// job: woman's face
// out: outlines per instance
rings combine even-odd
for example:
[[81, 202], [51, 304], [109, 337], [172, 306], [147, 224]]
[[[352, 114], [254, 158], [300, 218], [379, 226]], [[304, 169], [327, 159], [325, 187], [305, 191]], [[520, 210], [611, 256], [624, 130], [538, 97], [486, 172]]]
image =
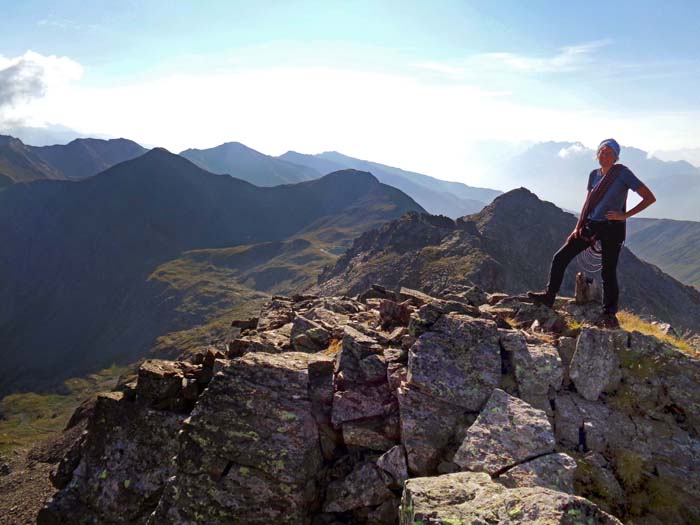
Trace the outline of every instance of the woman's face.
[[614, 151], [611, 147], [606, 145], [598, 151], [597, 157], [599, 164], [603, 167], [608, 167], [613, 165], [616, 160], [616, 156]]

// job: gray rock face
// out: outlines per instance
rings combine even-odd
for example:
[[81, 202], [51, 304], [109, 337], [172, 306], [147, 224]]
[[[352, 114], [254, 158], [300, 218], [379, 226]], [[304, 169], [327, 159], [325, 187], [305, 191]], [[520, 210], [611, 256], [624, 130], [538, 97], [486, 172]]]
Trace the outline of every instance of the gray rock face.
[[372, 463], [364, 463], [356, 467], [345, 479], [334, 481], [329, 484], [323, 510], [327, 512], [345, 512], [353, 509], [378, 505], [392, 498], [393, 494], [387, 487], [376, 466]]
[[[650, 336], [632, 332], [629, 336], [629, 345], [621, 349], [620, 357], [623, 380], [617, 396], [619, 403], [631, 412], [646, 415], [653, 418], [679, 422], [696, 436], [700, 435], [700, 390], [697, 386], [700, 382], [700, 359], [694, 358]], [[669, 413], [674, 416], [669, 420]]]
[[428, 475], [434, 473], [442, 455], [453, 436], [458, 425], [466, 415], [463, 408], [443, 402], [406, 385], [397, 390], [400, 411], [401, 433], [402, 443], [406, 451], [409, 471], [414, 475]]
[[379, 451], [384, 451], [388, 450], [394, 446], [396, 441], [388, 435], [396, 434], [391, 427], [390, 418], [380, 418], [382, 417], [368, 420], [346, 422], [342, 424], [342, 432], [343, 442], [349, 447], [359, 447]]
[[616, 515], [623, 515], [627, 504], [625, 492], [614, 475], [612, 465], [600, 454], [596, 452], [589, 452], [583, 457], [579, 459], [574, 481], [578, 494], [592, 501], [609, 513]]
[[382, 375], [378, 369], [382, 367], [382, 363], [377, 363], [375, 358], [364, 361], [373, 356], [383, 356], [383, 348], [375, 338], [371, 337], [349, 325], [344, 328], [341, 351], [337, 354], [335, 372], [341, 374], [340, 379], [341, 386], [345, 384], [365, 384], [383, 380]]
[[393, 485], [398, 487], [403, 486], [403, 482], [408, 479], [408, 471], [405, 451], [401, 445], [397, 445], [392, 448], [382, 455], [377, 461], [377, 466], [389, 474], [390, 474], [393, 480]]
[[582, 498], [540, 487], [508, 489], [494, 482], [485, 473], [461, 472], [441, 476], [411, 479], [406, 482], [401, 505], [400, 525], [413, 525], [418, 522], [427, 525], [463, 524], [490, 524], [509, 525], [513, 524], [566, 525], [582, 524], [599, 525], [622, 525], [620, 521], [604, 512], [591, 502]]
[[407, 380], [410, 385], [436, 398], [471, 411], [479, 410], [491, 394], [492, 390], [499, 385], [501, 376], [501, 361], [497, 330], [494, 322], [475, 319], [457, 314], [449, 314], [441, 317], [435, 324], [432, 331], [421, 335], [409, 351]]
[[565, 453], [556, 453], [539, 457], [516, 466], [498, 477], [497, 481], [509, 488], [524, 487], [534, 487], [538, 486], [572, 494], [574, 493], [574, 475], [577, 464], [575, 460]]
[[309, 491], [321, 466], [321, 455], [318, 430], [313, 416], [308, 387], [308, 367], [313, 355], [289, 352], [282, 355], [259, 353], [249, 354], [232, 362], [231, 366], [216, 376], [192, 413], [180, 439], [180, 448], [176, 460], [178, 475], [171, 479], [152, 518], [151, 523], [216, 522], [235, 521], [246, 523], [280, 523], [299, 524], [308, 522], [313, 491]]
[[[468, 288], [440, 284], [440, 299], [409, 291], [404, 296], [415, 335], [405, 325], [392, 328], [397, 316], [387, 317], [387, 298], [398, 305], [401, 298], [389, 290], [374, 289], [362, 302], [349, 298], [298, 296], [273, 299], [263, 310], [261, 325], [248, 322], [242, 335], [230, 343], [228, 357], [213, 345], [188, 353], [188, 362], [145, 361], [136, 377], [120, 383], [118, 391], [99, 397], [95, 411], [81, 408], [73, 418], [88, 418], [88, 431], [69, 449], [52, 480], [61, 489], [40, 514], [39, 523], [297, 523], [306, 525], [395, 524], [398, 492], [406, 482], [401, 520], [424, 520], [424, 523], [607, 523], [590, 502], [565, 494], [572, 490], [631, 523], [664, 523], [673, 525], [700, 523], [700, 362], [654, 337], [588, 328], [589, 304], [577, 305], [573, 301], [558, 300], [559, 312], [583, 325], [579, 339], [499, 327], [522, 310], [523, 319], [536, 311], [519, 299], [502, 295], [497, 306], [482, 305], [479, 319], [469, 314], [473, 307]], [[435, 476], [465, 470], [481, 471], [434, 477], [424, 481], [410, 476]], [[379, 309], [385, 304], [385, 320], [394, 319], [383, 328]], [[474, 303], [485, 300], [476, 292]]]
[[281, 327], [288, 323], [292, 322], [294, 315], [293, 306], [293, 302], [289, 300], [277, 298], [267, 303], [261, 310], [257, 326], [258, 331], [266, 331], [276, 329]]
[[171, 460], [178, 448], [176, 435], [186, 415], [151, 409], [146, 404], [127, 399], [121, 391], [99, 395], [88, 425], [88, 435], [80, 453], [79, 462], [67, 486], [54, 497], [40, 513], [38, 523], [145, 523], [154, 506], [154, 498], [158, 498], [168, 479], [176, 472]]
[[571, 362], [569, 375], [577, 390], [584, 398], [593, 401], [597, 400], [600, 394], [605, 391], [613, 391], [617, 386], [621, 378], [620, 363], [614, 334], [609, 331], [594, 329], [584, 329], [578, 338], [575, 352]]
[[327, 348], [330, 341], [331, 335], [328, 330], [318, 323], [301, 316], [296, 316], [293, 322], [290, 337], [292, 345], [295, 351], [302, 352], [317, 352]]
[[472, 426], [467, 430], [465, 438], [454, 457], [453, 461], [465, 470], [488, 472], [491, 475], [498, 475], [507, 468], [554, 451], [555, 441], [552, 428], [543, 411], [536, 409], [519, 399], [509, 395], [497, 388]]
[[520, 397], [529, 404], [551, 414], [550, 395], [559, 390], [562, 385], [564, 370], [556, 348], [548, 344], [527, 344], [524, 336], [520, 333], [501, 333], [501, 347], [510, 354]]
[[334, 396], [332, 414], [332, 421], [334, 425], [339, 425], [344, 422], [380, 416], [386, 416], [397, 410], [397, 404], [396, 399], [392, 394], [387, 383], [383, 383], [375, 386], [365, 385], [361, 388], [350, 390], [336, 392]]

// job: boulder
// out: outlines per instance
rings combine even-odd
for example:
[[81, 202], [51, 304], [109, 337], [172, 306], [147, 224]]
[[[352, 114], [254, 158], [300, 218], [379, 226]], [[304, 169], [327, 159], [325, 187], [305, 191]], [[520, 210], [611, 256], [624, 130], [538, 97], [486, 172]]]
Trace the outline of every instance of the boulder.
[[276, 298], [264, 304], [262, 308], [258, 319], [257, 330], [261, 332], [279, 328], [293, 321], [294, 313], [293, 309], [294, 305], [293, 301], [281, 298]]
[[38, 523], [44, 524], [63, 523], [143, 523], [153, 510], [166, 483], [176, 471], [172, 460], [178, 449], [177, 433], [186, 415], [163, 410], [152, 410], [146, 401], [130, 401], [120, 391], [98, 395], [93, 414], [89, 418], [83, 444], [77, 450], [71, 450], [73, 471], [63, 470], [57, 481], [64, 488], [55, 494], [40, 512]]
[[403, 486], [404, 481], [408, 479], [408, 469], [405, 451], [402, 445], [396, 445], [382, 455], [377, 461], [377, 466], [392, 477], [391, 486], [397, 488]]
[[421, 306], [435, 300], [436, 299], [429, 295], [422, 292], [405, 287], [401, 287], [399, 293], [399, 297], [401, 301], [410, 301], [416, 306]]
[[296, 316], [292, 324], [290, 338], [292, 346], [295, 351], [312, 353], [320, 351], [328, 347], [332, 335], [320, 324], [301, 316]]
[[537, 320], [542, 330], [549, 332], [562, 333], [566, 331], [567, 327], [566, 323], [562, 317], [554, 310], [543, 305], [539, 304], [520, 303], [515, 314], [512, 318], [512, 322], [519, 327], [524, 328], [530, 327]]
[[410, 302], [406, 301], [399, 303], [386, 299], [380, 300], [379, 309], [379, 314], [382, 327], [387, 328], [397, 326], [407, 326], [409, 323], [411, 311], [409, 307]]
[[508, 470], [497, 478], [498, 482], [509, 488], [524, 487], [534, 487], [538, 486], [560, 491], [570, 494], [574, 494], [574, 474], [577, 467], [576, 461], [569, 455], [562, 453], [556, 453], [542, 456], [518, 465]]
[[389, 290], [385, 287], [378, 284], [373, 284], [370, 288], [359, 294], [357, 298], [361, 303], [365, 303], [371, 299], [388, 299], [393, 301], [397, 301], [397, 295], [394, 291]]
[[395, 525], [398, 521], [398, 514], [400, 503], [397, 497], [392, 497], [368, 513], [366, 522], [371, 525]]
[[626, 333], [621, 331], [617, 334], [608, 330], [602, 330], [591, 328], [582, 331], [578, 337], [576, 345], [576, 350], [572, 358], [569, 375], [578, 392], [586, 399], [593, 401], [597, 400], [601, 393], [614, 391], [621, 379], [620, 362], [618, 355], [616, 340], [626, 339]]
[[496, 389], [472, 426], [467, 430], [465, 438], [454, 456], [453, 462], [465, 470], [488, 472], [491, 475], [499, 475], [507, 469], [541, 455], [554, 452], [555, 440], [551, 425], [543, 411], [534, 408], [523, 401], [508, 394], [500, 389]]
[[180, 367], [177, 362], [154, 359], [145, 361], [139, 368], [138, 373], [138, 380], [136, 390], [136, 394], [138, 398], [155, 405], [161, 405], [170, 403], [175, 404], [177, 399], [180, 395], [184, 375]]
[[591, 502], [579, 497], [540, 487], [532, 487], [509, 489], [492, 481], [486, 473], [460, 472], [440, 476], [409, 479], [405, 484], [399, 517], [401, 525], [412, 525], [419, 523], [426, 525], [465, 524], [494, 524], [505, 525], [526, 524], [549, 525], [623, 525], [620, 521], [604, 512]]
[[651, 336], [644, 335], [638, 332], [631, 332], [627, 345], [619, 345], [622, 382], [616, 396], [617, 403], [627, 411], [673, 422], [696, 435], [700, 435], [700, 390], [697, 386], [700, 382], [700, 359], [691, 356], [674, 347]]
[[375, 506], [393, 498], [393, 494], [387, 487], [376, 465], [370, 462], [366, 462], [357, 466], [346, 478], [329, 483], [326, 493], [326, 497], [323, 507], [323, 512], [344, 512], [358, 508]]
[[375, 418], [375, 419], [356, 421], [349, 421], [342, 424], [342, 438], [346, 446], [351, 447], [359, 447], [382, 452], [390, 449], [396, 445], [396, 440], [388, 436], [397, 434], [391, 426], [390, 418]]
[[301, 524], [310, 522], [309, 514], [314, 494], [314, 484], [322, 464], [318, 429], [313, 413], [308, 371], [310, 363], [323, 357], [310, 354], [289, 352], [284, 354], [252, 353], [232, 361], [231, 365], [215, 377], [200, 398], [180, 437], [180, 447], [175, 462], [177, 474], [169, 480], [150, 523], [214, 522], [275, 523]]
[[577, 494], [585, 497], [595, 503], [607, 512], [616, 515], [624, 515], [627, 504], [625, 492], [613, 473], [613, 466], [600, 454], [596, 452], [590, 452], [578, 459], [574, 480]]
[[463, 408], [439, 400], [407, 385], [403, 385], [397, 391], [400, 412], [401, 440], [406, 452], [409, 471], [414, 475], [427, 475], [435, 473], [437, 467], [446, 448], [453, 437], [457, 428], [464, 422], [465, 412]]
[[526, 345], [514, 353], [514, 373], [518, 385], [520, 396], [523, 400], [535, 407], [545, 411], [547, 414], [551, 414], [550, 399], [554, 399], [554, 392], [558, 391], [562, 385], [564, 370], [557, 349], [550, 344]]
[[380, 416], [386, 416], [397, 410], [396, 398], [392, 394], [387, 383], [376, 385], [364, 385], [355, 389], [335, 392], [333, 401], [332, 416], [333, 425], [339, 425], [344, 422]]
[[448, 314], [441, 318], [430, 332], [422, 334], [409, 350], [408, 369], [408, 384], [442, 401], [459, 406], [471, 411], [479, 411], [494, 389], [500, 384], [501, 374], [501, 357], [497, 331], [495, 323], [456, 314]]

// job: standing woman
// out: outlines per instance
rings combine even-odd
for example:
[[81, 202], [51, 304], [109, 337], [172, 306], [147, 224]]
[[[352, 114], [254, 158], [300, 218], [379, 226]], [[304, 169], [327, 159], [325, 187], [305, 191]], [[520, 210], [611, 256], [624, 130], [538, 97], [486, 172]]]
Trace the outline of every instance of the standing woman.
[[[597, 324], [602, 327], [611, 328], [619, 328], [617, 317], [619, 292], [617, 277], [617, 263], [626, 232], [626, 220], [645, 209], [656, 201], [655, 195], [625, 166], [618, 163], [621, 146], [613, 139], [606, 139], [600, 143], [597, 152], [597, 157], [600, 168], [592, 171], [589, 176], [587, 189], [588, 193], [576, 226], [565, 243], [554, 256], [551, 265], [548, 285], [543, 292], [528, 292], [528, 296], [537, 302], [552, 307], [557, 293], [561, 285], [566, 268], [573, 258], [599, 240], [602, 248], [603, 310]], [[628, 190], [632, 189], [642, 197], [642, 201], [628, 212], [625, 211]]]

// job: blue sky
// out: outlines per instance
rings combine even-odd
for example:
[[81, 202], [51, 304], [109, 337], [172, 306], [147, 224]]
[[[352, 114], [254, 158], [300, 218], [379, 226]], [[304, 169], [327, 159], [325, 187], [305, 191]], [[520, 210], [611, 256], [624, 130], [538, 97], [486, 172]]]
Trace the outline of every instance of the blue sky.
[[[175, 150], [237, 140], [269, 154], [280, 154], [291, 148], [310, 153], [330, 149], [455, 179], [473, 164], [473, 154], [485, 140], [511, 143], [545, 140], [581, 141], [591, 147], [602, 137], [615, 136], [624, 144], [650, 150], [698, 147], [700, 100], [696, 93], [700, 80], [699, 2], [449, 2], [170, 1], [18, 2], [2, 0], [0, 27], [0, 119], [30, 125], [61, 124], [85, 133], [121, 136]], [[32, 74], [41, 82], [28, 84]]]

